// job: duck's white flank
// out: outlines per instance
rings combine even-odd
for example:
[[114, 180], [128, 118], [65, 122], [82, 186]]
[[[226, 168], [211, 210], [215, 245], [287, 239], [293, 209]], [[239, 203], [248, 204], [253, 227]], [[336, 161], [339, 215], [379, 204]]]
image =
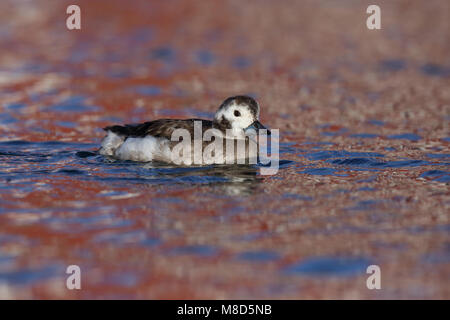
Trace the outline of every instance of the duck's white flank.
[[103, 139], [100, 152], [100, 154], [114, 157], [121, 160], [126, 160], [146, 162], [151, 161], [158, 161], [171, 162], [171, 153], [168, 139], [150, 136], [142, 137], [129, 137], [124, 142], [124, 137], [110, 131], [109, 130], [107, 136]]

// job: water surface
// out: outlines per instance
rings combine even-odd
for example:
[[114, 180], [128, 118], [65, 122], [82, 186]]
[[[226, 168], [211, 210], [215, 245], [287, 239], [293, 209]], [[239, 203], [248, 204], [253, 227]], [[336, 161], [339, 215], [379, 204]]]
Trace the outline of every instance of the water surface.
[[[241, 4], [229, 0], [199, 5], [188, 1], [149, 2], [137, 0], [125, 10], [122, 1], [81, 1], [83, 24], [82, 31], [67, 31], [63, 23], [65, 4], [42, 0], [29, 2], [5, 1], [0, 4], [0, 46], [9, 49], [0, 51], [0, 298], [163, 298], [262, 299], [449, 298], [449, 181], [450, 177], [448, 40], [449, 5], [444, 1], [439, 2], [444, 8], [424, 2], [397, 1], [383, 4], [392, 14], [383, 17], [383, 32], [375, 33], [359, 27], [366, 10], [363, 4], [321, 2], [262, 2]], [[261, 104], [261, 123], [280, 131], [280, 168], [276, 175], [262, 176], [259, 166], [225, 166], [179, 167], [158, 163], [137, 163], [110, 159], [97, 153], [105, 126], [164, 118], [211, 118], [224, 98], [238, 94], [253, 95]], [[65, 287], [67, 265], [79, 265], [82, 272], [82, 290], [70, 291]], [[366, 269], [370, 263], [381, 266], [382, 291], [366, 289]]]

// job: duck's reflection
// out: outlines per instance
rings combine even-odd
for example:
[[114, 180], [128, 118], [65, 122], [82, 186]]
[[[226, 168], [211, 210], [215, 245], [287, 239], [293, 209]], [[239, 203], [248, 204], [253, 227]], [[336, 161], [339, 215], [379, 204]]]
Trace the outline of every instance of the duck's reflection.
[[259, 169], [257, 166], [249, 165], [222, 165], [200, 166], [191, 166], [187, 167], [177, 166], [169, 166], [166, 164], [152, 162], [142, 165], [142, 168], [150, 170], [155, 174], [155, 178], [168, 178], [173, 179], [173, 183], [181, 182], [195, 184], [208, 184], [214, 186], [213, 192], [224, 193], [228, 195], [246, 195], [251, 194], [255, 191], [258, 184], [262, 181], [262, 177], [258, 175]]

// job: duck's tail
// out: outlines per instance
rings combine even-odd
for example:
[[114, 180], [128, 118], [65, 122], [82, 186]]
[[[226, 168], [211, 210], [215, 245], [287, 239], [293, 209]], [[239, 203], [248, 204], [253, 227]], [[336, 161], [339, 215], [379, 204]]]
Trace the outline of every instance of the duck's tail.
[[107, 135], [103, 138], [99, 152], [100, 154], [108, 156], [114, 156], [115, 151], [122, 145], [125, 140], [127, 136], [127, 135], [124, 134], [117, 130], [117, 128], [123, 128], [125, 127], [117, 126], [112, 126], [110, 127], [105, 127], [104, 130], [107, 131]]

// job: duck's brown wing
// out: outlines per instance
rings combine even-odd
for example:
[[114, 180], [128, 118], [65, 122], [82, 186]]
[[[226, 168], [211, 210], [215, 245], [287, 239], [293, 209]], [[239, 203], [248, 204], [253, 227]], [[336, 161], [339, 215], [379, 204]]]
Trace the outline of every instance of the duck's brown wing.
[[166, 138], [170, 140], [173, 132], [176, 129], [185, 129], [189, 131], [192, 137], [194, 133], [194, 121], [202, 121], [202, 132], [212, 127], [212, 121], [200, 119], [161, 119], [147, 122], [140, 124], [127, 124], [122, 126], [118, 125], [110, 126], [104, 128], [105, 131], [110, 131], [126, 137], [144, 137], [148, 135]]

